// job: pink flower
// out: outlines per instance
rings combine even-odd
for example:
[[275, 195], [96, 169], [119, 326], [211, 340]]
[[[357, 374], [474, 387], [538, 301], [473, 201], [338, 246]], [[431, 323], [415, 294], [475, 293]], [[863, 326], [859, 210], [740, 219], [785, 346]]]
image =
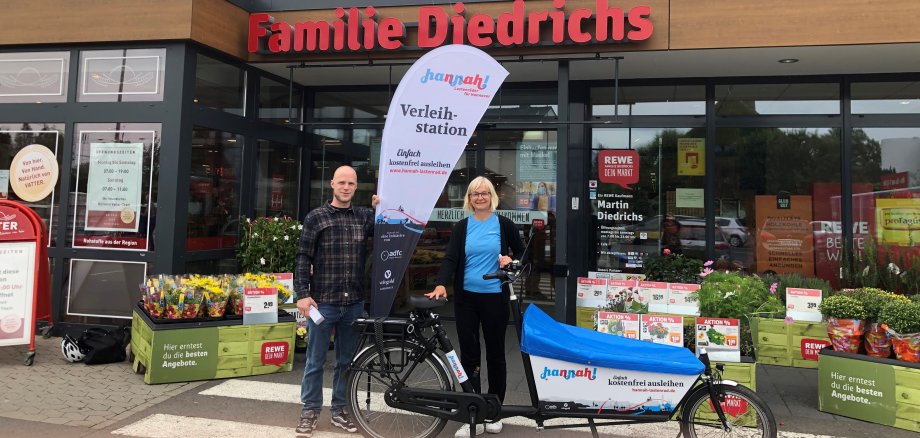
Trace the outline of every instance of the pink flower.
[[706, 267], [700, 274], [699, 273], [700, 277], [705, 277], [714, 272], [714, 270], [710, 268]]
[[794, 319], [790, 316], [786, 316], [784, 320], [785, 324], [792, 324], [794, 323]]
[[774, 294], [775, 296], [777, 289], [778, 285], [779, 284], [775, 282], [771, 284], [770, 289], [771, 294]]
[[663, 251], [663, 254], [668, 255], [672, 254], [671, 253], [670, 249], [665, 248]]
[[714, 262], [711, 260], [707, 260], [704, 264], [704, 266], [708, 267], [713, 265]]

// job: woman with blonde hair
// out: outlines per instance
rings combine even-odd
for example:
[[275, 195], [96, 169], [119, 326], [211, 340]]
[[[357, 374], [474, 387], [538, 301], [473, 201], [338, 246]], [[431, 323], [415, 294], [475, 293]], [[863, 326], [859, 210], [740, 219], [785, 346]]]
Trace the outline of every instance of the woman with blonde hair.
[[[482, 280], [483, 274], [491, 273], [523, 256], [524, 246], [518, 230], [512, 220], [494, 213], [499, 201], [493, 184], [486, 178], [480, 176], [470, 181], [464, 201], [464, 209], [473, 214], [455, 224], [438, 277], [438, 284], [431, 293], [425, 294], [429, 298], [435, 299], [448, 295], [445, 286], [453, 281], [453, 298], [460, 351], [460, 360], [476, 392], [481, 392], [480, 374], [481, 362], [480, 339], [480, 327], [486, 346], [486, 361], [488, 369], [488, 393], [497, 395], [500, 400], [504, 400], [506, 390], [507, 368], [505, 357], [505, 333], [509, 318], [509, 288], [498, 280]], [[476, 436], [484, 432], [499, 433], [503, 427], [501, 421], [476, 426]], [[471, 437], [469, 425], [465, 425], [456, 432], [455, 437]]]

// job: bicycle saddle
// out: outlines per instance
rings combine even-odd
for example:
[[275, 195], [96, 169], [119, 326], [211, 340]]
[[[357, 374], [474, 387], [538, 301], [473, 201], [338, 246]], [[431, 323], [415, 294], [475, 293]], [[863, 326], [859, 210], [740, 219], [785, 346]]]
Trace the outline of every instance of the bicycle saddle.
[[409, 298], [409, 304], [412, 308], [421, 309], [431, 309], [439, 307], [447, 303], [447, 298], [431, 299], [428, 298], [423, 295], [411, 295]]

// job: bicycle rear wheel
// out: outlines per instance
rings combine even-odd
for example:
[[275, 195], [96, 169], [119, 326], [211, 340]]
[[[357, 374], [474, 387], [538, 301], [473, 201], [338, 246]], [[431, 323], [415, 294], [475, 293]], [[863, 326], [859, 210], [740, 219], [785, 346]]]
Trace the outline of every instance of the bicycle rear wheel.
[[386, 369], [386, 363], [400, 363], [405, 354], [410, 354], [419, 347], [413, 343], [402, 341], [385, 341], [382, 346], [382, 352], [375, 348], [368, 349], [355, 360], [354, 367], [350, 372], [347, 383], [348, 404], [363, 435], [372, 438], [430, 438], [436, 436], [446, 426], [447, 420], [397, 409], [387, 405], [384, 399], [384, 394], [396, 380], [402, 378], [405, 386], [415, 389], [453, 390], [453, 383], [450, 377], [434, 355], [429, 355], [422, 360], [408, 376], [409, 365], [399, 370]]
[[700, 386], [689, 396], [681, 414], [681, 428], [683, 437], [754, 437], [773, 438], [777, 437], [777, 431], [775, 419], [767, 404], [752, 391], [746, 387], [718, 384], [716, 388], [717, 392], [725, 395], [725, 400], [721, 404], [731, 430], [726, 432], [721, 424], [710, 400], [710, 395], [706, 386]]

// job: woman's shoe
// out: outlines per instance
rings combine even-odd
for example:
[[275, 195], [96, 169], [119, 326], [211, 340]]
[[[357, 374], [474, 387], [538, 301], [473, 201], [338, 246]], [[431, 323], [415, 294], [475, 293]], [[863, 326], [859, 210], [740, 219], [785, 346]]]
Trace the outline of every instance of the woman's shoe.
[[485, 427], [484, 428], [486, 433], [496, 434], [501, 432], [503, 428], [503, 424], [501, 420], [489, 423], [485, 423]]
[[[463, 424], [455, 433], [455, 438], [465, 438], [470, 437], [470, 428], [469, 424]], [[485, 431], [485, 426], [482, 424], [476, 424], [476, 435], [483, 435]]]

